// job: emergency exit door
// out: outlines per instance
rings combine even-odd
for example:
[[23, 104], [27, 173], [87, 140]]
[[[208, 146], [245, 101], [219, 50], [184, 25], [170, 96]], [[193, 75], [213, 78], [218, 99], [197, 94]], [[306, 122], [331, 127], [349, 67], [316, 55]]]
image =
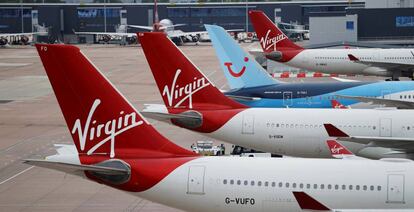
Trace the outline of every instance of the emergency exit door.
[[380, 121], [380, 127], [379, 125], [380, 129], [379, 129], [380, 131], [380, 136], [383, 137], [391, 137], [392, 135], [392, 120], [389, 118], [381, 118]]
[[242, 134], [254, 134], [254, 116], [252, 115], [245, 115], [243, 116], [242, 129]]
[[189, 169], [188, 177], [187, 194], [204, 194], [204, 183], [205, 167], [203, 166], [190, 166]]
[[283, 92], [283, 105], [287, 107], [291, 106], [292, 104], [292, 100], [293, 102], [292, 98], [293, 94], [292, 96], [292, 92]]
[[404, 192], [405, 176], [402, 174], [391, 174], [389, 175], [388, 176], [387, 195], [387, 203], [405, 203], [404, 196]]

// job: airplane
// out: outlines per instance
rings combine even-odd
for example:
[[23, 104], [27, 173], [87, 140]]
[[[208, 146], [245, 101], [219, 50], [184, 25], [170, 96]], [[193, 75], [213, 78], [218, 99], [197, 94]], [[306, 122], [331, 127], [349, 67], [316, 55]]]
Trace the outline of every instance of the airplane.
[[332, 99], [341, 103], [344, 107], [362, 108], [377, 107], [381, 105], [403, 109], [414, 109], [414, 83], [410, 81], [348, 82], [296, 82], [286, 83], [275, 79], [269, 75], [265, 69], [258, 64], [254, 58], [243, 50], [239, 44], [221, 27], [212, 25], [205, 25], [210, 37], [222, 70], [227, 80], [230, 90], [225, 92], [226, 95], [250, 107], [279, 107], [302, 108], [328, 108], [332, 107]]
[[[315, 71], [327, 73], [346, 74], [358, 74], [378, 76], [391, 77], [391, 80], [397, 80], [401, 77], [408, 77], [413, 79], [414, 65], [414, 49], [395, 48], [391, 49], [312, 49], [305, 49], [290, 41], [286, 35], [278, 29], [274, 23], [261, 11], [249, 11], [249, 15], [254, 28], [260, 41], [261, 46], [266, 57], [269, 59], [295, 67], [311, 71]], [[349, 56], [351, 54], [359, 58], [359, 62], [354, 62]]]
[[45, 27], [40, 25], [36, 25], [33, 27], [37, 30], [35, 32], [21, 33], [0, 33], [0, 46], [5, 46], [9, 44], [17, 44], [26, 45], [33, 41], [33, 36], [40, 35], [40, 36], [44, 35], [48, 35], [48, 29]]
[[[311, 159], [295, 158], [260, 158], [238, 157], [202, 157], [175, 144], [162, 135], [153, 127], [148, 122], [83, 54], [76, 46], [62, 45], [35, 44], [75, 145], [58, 145], [57, 153], [42, 159], [25, 159], [23, 163], [55, 170], [82, 177], [148, 200], [186, 211], [301, 211], [301, 207], [311, 207], [298, 192], [305, 192], [323, 203], [325, 207], [357, 211], [388, 210], [414, 210], [414, 163], [409, 160], [394, 161], [382, 160]], [[144, 37], [152, 38], [149, 33], [144, 33]]]
[[110, 40], [119, 38], [124, 39], [130, 44], [136, 43], [137, 39], [136, 38], [136, 33], [128, 33], [127, 31], [128, 27], [146, 30], [154, 32], [162, 32], [166, 33], [169, 38], [177, 45], [181, 45], [186, 42], [193, 42], [197, 43], [199, 41], [200, 35], [208, 32], [202, 31], [188, 32], [184, 32], [180, 30], [175, 30], [175, 27], [186, 25], [184, 24], [175, 24], [169, 19], [165, 19], [159, 20], [157, 2], [156, 0], [154, 2], [154, 22], [152, 26], [145, 26], [128, 24], [126, 25], [119, 25], [115, 33], [105, 32], [74, 32], [75, 34], [82, 35], [95, 35], [105, 42], [108, 43]]
[[[364, 109], [314, 109], [292, 108], [270, 108], [248, 107], [225, 96], [163, 33], [138, 33], [138, 37], [164, 103], [164, 107], [158, 105], [153, 108], [150, 104], [142, 111], [145, 116], [162, 121], [171, 122], [176, 125], [202, 134], [213, 138], [225, 141], [244, 147], [271, 153], [299, 157], [332, 157], [323, 142], [329, 138], [322, 124], [331, 123], [343, 127], [351, 133], [365, 136], [396, 137], [414, 138], [414, 127], [407, 130], [406, 126], [412, 126], [412, 120], [406, 117], [414, 116], [414, 110], [398, 110], [394, 108]], [[346, 147], [359, 156], [371, 158], [396, 157], [414, 157], [410, 151], [396, 151], [386, 148], [371, 147], [356, 143], [346, 143]]]

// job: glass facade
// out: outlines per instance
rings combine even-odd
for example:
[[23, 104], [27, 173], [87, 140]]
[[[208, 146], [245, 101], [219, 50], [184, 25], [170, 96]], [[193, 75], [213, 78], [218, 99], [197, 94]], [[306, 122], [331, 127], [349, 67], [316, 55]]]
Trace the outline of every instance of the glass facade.
[[414, 27], [414, 16], [397, 16], [395, 20], [396, 20], [396, 27]]

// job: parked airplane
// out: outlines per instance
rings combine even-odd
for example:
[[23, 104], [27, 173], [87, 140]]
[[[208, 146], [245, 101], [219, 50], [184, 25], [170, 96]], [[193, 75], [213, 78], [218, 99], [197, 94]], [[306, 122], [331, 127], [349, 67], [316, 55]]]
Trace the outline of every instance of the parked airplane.
[[[322, 202], [326, 209], [335, 208], [358, 211], [369, 211], [377, 209], [400, 211], [414, 209], [414, 165], [412, 161], [367, 160], [279, 158], [215, 157], [201, 157], [176, 145], [156, 131], [88, 60], [77, 47], [65, 45], [36, 45], [38, 51], [62, 111], [76, 148], [61, 144], [57, 154], [41, 159], [27, 159], [24, 163], [56, 170], [83, 177], [158, 203], [188, 211], [299, 211], [303, 208], [321, 209], [319, 205], [308, 201], [305, 192]], [[149, 41], [155, 36], [144, 34], [149, 39], [143, 42]], [[215, 118], [221, 118], [218, 113]]]
[[38, 35], [42, 36], [43, 35], [48, 35], [48, 30], [45, 26], [37, 25], [33, 27], [36, 29], [35, 32], [23, 33], [0, 33], [0, 46], [4, 46], [10, 44], [17, 44], [26, 45], [33, 41], [33, 37]]
[[[267, 58], [295, 67], [312, 71], [318, 71], [327, 73], [346, 74], [359, 74], [380, 76], [389, 77], [393, 80], [398, 80], [399, 77], [409, 77], [413, 79], [414, 65], [414, 49], [322, 49], [305, 49], [291, 42], [284, 33], [280, 31], [272, 21], [261, 11], [249, 11], [249, 15], [258, 37], [263, 50]], [[351, 61], [349, 57], [350, 53], [359, 59], [358, 62]]]
[[332, 100], [339, 101], [344, 106], [351, 106], [355, 108], [361, 107], [365, 108], [370, 105], [360, 103], [374, 103], [373, 107], [378, 107], [378, 105], [383, 105], [407, 109], [414, 109], [414, 83], [410, 81], [392, 82], [314, 82], [284, 83], [273, 78], [247, 53], [243, 50], [231, 36], [222, 27], [211, 25], [205, 25], [210, 37], [226, 79], [231, 90], [225, 92], [226, 95], [246, 105], [253, 107], [280, 107], [303, 108], [328, 108], [332, 107]]
[[[368, 136], [393, 137], [414, 137], [414, 126], [408, 130], [402, 126], [412, 126], [412, 120], [406, 117], [414, 116], [414, 110], [378, 109], [351, 109], [353, 110], [271, 108], [249, 108], [228, 98], [207, 79], [183, 54], [163, 33], [139, 33], [138, 37], [166, 107], [149, 107], [144, 110], [146, 116], [166, 121], [170, 120], [176, 125], [222, 140], [241, 146], [265, 152], [302, 157], [331, 157], [324, 143], [329, 138], [323, 126], [324, 123], [331, 123], [343, 127], [353, 134]], [[410, 152], [400, 151], [396, 152], [390, 149], [382, 148], [375, 148], [355, 143], [346, 143], [348, 149], [360, 156], [372, 158], [393, 157], [413, 157]]]
[[136, 38], [136, 33], [128, 33], [127, 31], [128, 27], [146, 30], [156, 32], [162, 32], [166, 33], [169, 38], [177, 45], [181, 45], [186, 42], [198, 42], [201, 33], [208, 33], [204, 31], [196, 32], [198, 31], [192, 32], [184, 32], [180, 30], [175, 30], [175, 27], [182, 26], [186, 24], [174, 24], [171, 20], [167, 19], [163, 19], [159, 21], [157, 2], [156, 0], [154, 2], [154, 22], [152, 26], [130, 25], [132, 24], [125, 25], [121, 25], [117, 28], [115, 33], [101, 32], [75, 32], [75, 34], [86, 35], [96, 35], [100, 37], [104, 42], [108, 42], [113, 39], [119, 39], [117, 38], [125, 39], [129, 44], [136, 43], [137, 39]]

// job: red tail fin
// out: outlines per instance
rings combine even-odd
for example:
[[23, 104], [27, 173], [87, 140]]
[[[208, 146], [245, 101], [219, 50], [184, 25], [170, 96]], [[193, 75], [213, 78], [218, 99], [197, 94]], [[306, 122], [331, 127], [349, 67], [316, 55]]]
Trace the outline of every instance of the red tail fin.
[[130, 156], [139, 157], [153, 157], [187, 155], [194, 155], [193, 153], [182, 148], [172, 143], [167, 139], [161, 135], [151, 126], [141, 116], [131, 105], [76, 47], [67, 45], [51, 45], [35, 44], [58, 101], [71, 134], [80, 155], [97, 155], [108, 158], [122, 158]]
[[332, 108], [337, 109], [347, 109], [349, 108], [345, 106], [338, 101], [336, 100], [331, 100], [331, 102]]
[[298, 192], [294, 191], [293, 194], [302, 210], [306, 210], [325, 211], [331, 211], [330, 209], [307, 194], [308, 193], [302, 192]]
[[165, 104], [169, 110], [178, 108], [187, 109], [220, 109], [243, 108], [247, 107], [228, 98], [211, 83], [198, 69], [173, 43], [164, 33], [150, 33], [138, 33], [138, 36], [148, 62]]
[[327, 143], [328, 146], [332, 156], [336, 158], [343, 158], [344, 155], [348, 156], [355, 155], [352, 152], [347, 149], [347, 148], [336, 141], [334, 140], [328, 140]]
[[303, 48], [293, 43], [262, 11], [256, 11], [252, 10], [254, 11], [249, 11], [249, 15], [254, 28], [259, 39], [264, 52], [280, 51], [289, 50], [302, 50]]

